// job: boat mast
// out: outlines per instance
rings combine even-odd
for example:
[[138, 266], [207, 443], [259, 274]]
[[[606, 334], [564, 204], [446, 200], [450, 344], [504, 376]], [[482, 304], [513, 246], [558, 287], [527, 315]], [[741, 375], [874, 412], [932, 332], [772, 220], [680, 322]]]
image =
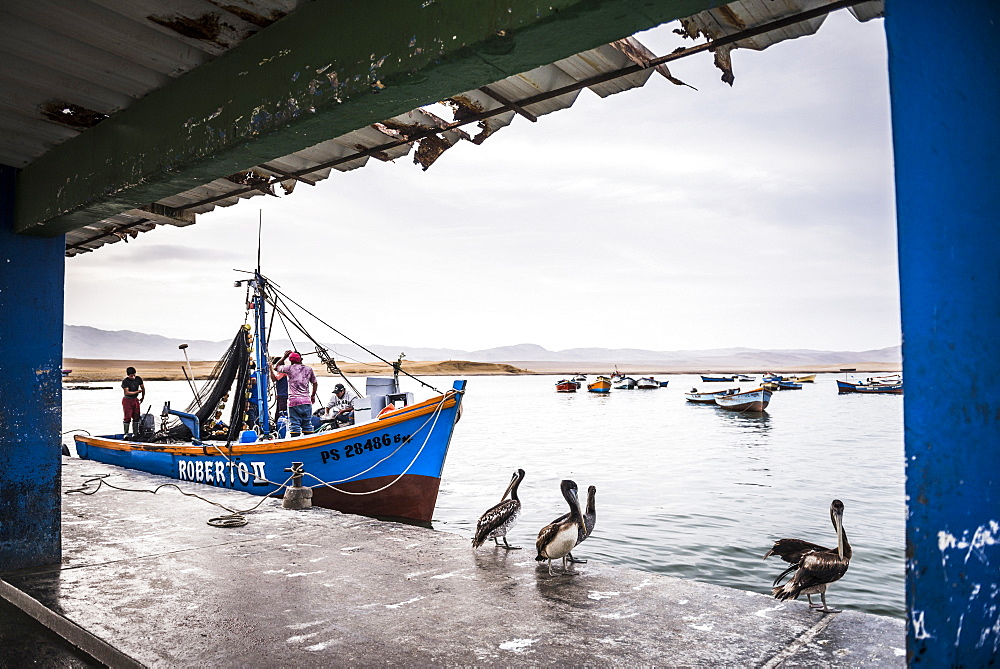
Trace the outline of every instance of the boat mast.
[[256, 401], [258, 412], [258, 421], [263, 434], [268, 434], [271, 430], [268, 403], [270, 380], [270, 363], [267, 351], [267, 345], [265, 311], [265, 293], [267, 281], [260, 272], [259, 268], [254, 272], [253, 289], [253, 304], [255, 316], [254, 343], [257, 388]]

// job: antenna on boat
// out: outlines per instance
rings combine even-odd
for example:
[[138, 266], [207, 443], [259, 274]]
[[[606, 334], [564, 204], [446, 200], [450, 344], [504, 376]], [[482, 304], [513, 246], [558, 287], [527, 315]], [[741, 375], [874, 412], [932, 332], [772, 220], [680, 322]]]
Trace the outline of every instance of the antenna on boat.
[[257, 274], [260, 274], [261, 264], [261, 257], [262, 223], [262, 210], [259, 210], [258, 237], [257, 262]]

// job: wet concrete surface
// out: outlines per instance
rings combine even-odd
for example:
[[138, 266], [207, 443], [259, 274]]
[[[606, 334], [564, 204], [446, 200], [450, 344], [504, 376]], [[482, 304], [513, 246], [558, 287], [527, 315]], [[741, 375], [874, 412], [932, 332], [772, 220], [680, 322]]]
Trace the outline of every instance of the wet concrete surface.
[[[826, 616], [811, 612], [804, 602], [777, 602], [769, 596], [592, 562], [577, 566], [578, 575], [550, 577], [530, 547], [509, 553], [489, 546], [474, 551], [465, 538], [449, 533], [318, 509], [291, 511], [282, 509], [280, 500], [266, 500], [242, 528], [217, 528], [205, 522], [226, 512], [166, 487], [156, 495], [103, 488], [94, 495], [66, 495], [63, 499], [63, 565], [3, 574], [5, 581], [140, 663], [152, 666], [313, 666], [337, 664], [495, 664], [803, 666], [904, 666], [904, 621], [854, 612]], [[168, 479], [96, 463], [64, 458], [63, 489], [76, 488], [86, 476], [111, 472], [110, 484], [149, 491]], [[241, 493], [182, 483], [180, 487], [236, 509], [246, 509], [261, 500]]]

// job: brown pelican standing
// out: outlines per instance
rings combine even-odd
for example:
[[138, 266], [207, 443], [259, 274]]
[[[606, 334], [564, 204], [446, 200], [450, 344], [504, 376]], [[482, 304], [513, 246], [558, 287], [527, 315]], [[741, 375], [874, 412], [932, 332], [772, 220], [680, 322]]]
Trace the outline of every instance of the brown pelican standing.
[[[595, 504], [596, 486], [589, 486], [588, 491], [587, 507], [583, 517], [584, 522], [580, 529], [578, 539], [576, 543], [578, 545], [588, 538], [592, 532], [596, 523], [596, 508]], [[583, 564], [587, 563], [587, 560], [579, 560], [573, 557], [571, 552], [567, 557], [569, 562]], [[565, 514], [555, 520], [550, 524], [560, 523], [569, 519], [570, 514]]]
[[[843, 527], [844, 504], [839, 500], [834, 499], [830, 508], [830, 516], [837, 534], [837, 549], [830, 549], [798, 539], [779, 539], [763, 558], [776, 555], [792, 565], [778, 576], [773, 583], [772, 593], [778, 600], [795, 599], [801, 594], [806, 594], [810, 608], [818, 609], [823, 612], [840, 612], [828, 607], [825, 600], [825, 593], [828, 585], [838, 580], [847, 572], [852, 555], [852, 550]], [[811, 594], [820, 594], [822, 606], [815, 604], [811, 601]], [[795, 571], [790, 581], [783, 585], [778, 585], [781, 579]]]
[[[506, 537], [507, 532], [515, 525], [519, 517], [521, 509], [521, 503], [517, 496], [517, 489], [525, 474], [524, 469], [518, 469], [514, 473], [500, 503], [492, 507], [483, 514], [478, 521], [476, 534], [472, 540], [472, 546], [478, 549], [487, 539], [493, 539], [496, 545], [500, 546], [498, 538], [502, 537], [504, 542], [503, 547], [507, 550], [516, 550], [522, 548], [518, 546], [512, 546], [508, 544]], [[509, 493], [511, 499], [506, 499]]]
[[573, 548], [578, 542], [581, 535], [586, 535], [586, 527], [577, 494], [578, 489], [576, 483], [570, 480], [562, 480], [561, 485], [561, 491], [570, 508], [570, 513], [562, 519], [553, 522], [541, 529], [536, 540], [537, 555], [536, 561], [548, 560], [548, 570], [550, 575], [554, 576], [551, 566], [552, 559], [563, 558], [563, 573], [575, 573], [568, 570], [567, 565], [567, 557]]

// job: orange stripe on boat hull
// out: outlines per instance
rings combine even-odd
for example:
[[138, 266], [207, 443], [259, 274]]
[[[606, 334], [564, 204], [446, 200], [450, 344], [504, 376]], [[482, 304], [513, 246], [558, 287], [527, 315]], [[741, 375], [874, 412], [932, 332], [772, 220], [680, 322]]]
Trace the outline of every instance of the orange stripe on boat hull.
[[[225, 455], [244, 456], [257, 454], [289, 452], [339, 441], [355, 440], [374, 432], [379, 432], [392, 425], [418, 417], [432, 414], [440, 402], [439, 397], [394, 412], [381, 419], [350, 427], [346, 427], [298, 438], [250, 443], [233, 443], [230, 448], [223, 448]], [[221, 454], [212, 445], [172, 444], [154, 444], [80, 435], [76, 435], [75, 440], [86, 444], [117, 451], [142, 451], [159, 452], [192, 457], [200, 455], [217, 455]], [[456, 404], [455, 393], [448, 393], [448, 398], [443, 402], [442, 411], [451, 408]]]

